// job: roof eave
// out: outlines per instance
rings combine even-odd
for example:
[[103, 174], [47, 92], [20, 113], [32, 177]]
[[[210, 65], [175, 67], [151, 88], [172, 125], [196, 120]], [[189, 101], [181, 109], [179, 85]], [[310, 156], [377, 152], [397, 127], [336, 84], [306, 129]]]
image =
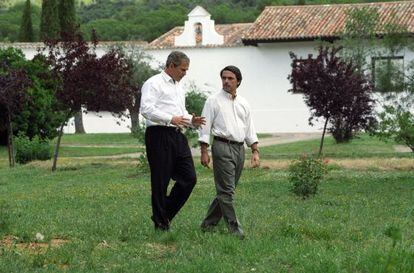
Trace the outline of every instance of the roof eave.
[[280, 38], [260, 39], [242, 39], [243, 44], [246, 45], [251, 45], [256, 46], [260, 43], [277, 43], [290, 42], [311, 41], [321, 40], [324, 41], [332, 42], [341, 38], [338, 36], [318, 36], [316, 37], [288, 37]]

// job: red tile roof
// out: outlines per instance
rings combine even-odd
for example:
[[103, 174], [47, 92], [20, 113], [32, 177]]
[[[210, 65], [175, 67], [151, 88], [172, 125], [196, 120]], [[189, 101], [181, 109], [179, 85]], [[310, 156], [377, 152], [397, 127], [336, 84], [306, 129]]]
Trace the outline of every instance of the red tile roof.
[[[215, 30], [220, 34], [224, 36], [224, 45], [218, 45], [196, 46], [197, 47], [226, 47], [242, 45], [241, 37], [245, 31], [249, 29], [252, 25], [252, 23], [239, 23], [235, 24], [219, 24], [215, 25]], [[153, 49], [176, 48], [174, 41], [175, 37], [180, 35], [183, 31], [185, 27], [175, 27], [169, 31], [153, 41], [149, 44], [148, 48]]]
[[[258, 42], [265, 42], [289, 40], [311, 40], [319, 38], [335, 38], [343, 31], [347, 17], [349, 11], [360, 8], [378, 9], [380, 20], [379, 26], [396, 19], [398, 23], [407, 27], [409, 32], [414, 33], [414, 1], [401, 1], [397, 2], [385, 2], [352, 4], [330, 5], [281, 6], [267, 6], [254, 23], [252, 27], [245, 33], [242, 39], [245, 44], [254, 44]], [[381, 33], [381, 28], [380, 26], [377, 33]]]

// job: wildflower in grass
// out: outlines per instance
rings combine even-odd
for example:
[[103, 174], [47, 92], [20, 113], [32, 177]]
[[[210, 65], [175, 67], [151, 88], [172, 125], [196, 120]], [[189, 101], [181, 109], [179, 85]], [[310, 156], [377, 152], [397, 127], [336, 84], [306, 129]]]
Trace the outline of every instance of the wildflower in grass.
[[38, 232], [39, 233], [36, 233], [35, 237], [37, 241], [43, 241], [44, 239], [44, 235]]

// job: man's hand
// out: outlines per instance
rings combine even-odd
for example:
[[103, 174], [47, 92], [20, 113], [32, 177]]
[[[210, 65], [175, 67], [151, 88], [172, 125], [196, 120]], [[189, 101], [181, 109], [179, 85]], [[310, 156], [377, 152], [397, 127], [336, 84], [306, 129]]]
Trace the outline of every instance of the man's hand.
[[257, 150], [252, 153], [251, 164], [253, 168], [259, 167], [260, 165], [260, 160], [259, 153]]
[[201, 116], [199, 117], [195, 116], [194, 112], [192, 115], [193, 116], [191, 122], [193, 126], [197, 128], [201, 126], [201, 125], [205, 125], [205, 117], [201, 117]]
[[183, 117], [185, 116], [174, 116], [171, 120], [171, 124], [172, 124], [179, 127], [184, 127], [182, 126], [188, 127], [190, 124], [190, 120], [186, 118]]
[[200, 141], [201, 153], [201, 163], [204, 167], [209, 168], [210, 159], [207, 148], [208, 146], [208, 144], [201, 142]]

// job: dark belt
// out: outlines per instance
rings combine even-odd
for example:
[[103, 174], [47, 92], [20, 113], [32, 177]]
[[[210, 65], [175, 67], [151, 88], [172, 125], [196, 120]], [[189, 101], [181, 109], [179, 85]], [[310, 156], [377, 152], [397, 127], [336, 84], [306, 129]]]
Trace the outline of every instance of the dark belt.
[[180, 127], [170, 126], [154, 125], [153, 126], [149, 126], [147, 129], [151, 128], [155, 129], [168, 130], [177, 132], [181, 132], [183, 130]]
[[226, 139], [221, 137], [215, 136], [214, 135], [214, 140], [221, 141], [219, 142], [224, 142], [228, 144], [231, 144], [244, 145], [244, 142], [239, 142]]

